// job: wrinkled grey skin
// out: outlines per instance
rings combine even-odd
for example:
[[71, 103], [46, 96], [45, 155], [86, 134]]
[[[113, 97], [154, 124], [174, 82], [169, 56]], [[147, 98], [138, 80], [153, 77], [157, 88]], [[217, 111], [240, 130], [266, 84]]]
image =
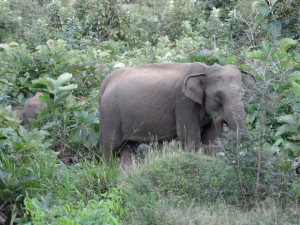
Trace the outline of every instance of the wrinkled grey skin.
[[[246, 77], [235, 65], [222, 66], [218, 65], [208, 66], [201, 63], [181, 63], [176, 64], [152, 64], [119, 70], [112, 73], [103, 81], [100, 90], [99, 112], [100, 116], [100, 139], [101, 143], [100, 150], [104, 155], [106, 162], [110, 162], [111, 154], [121, 153], [121, 164], [129, 165], [131, 161], [131, 151], [130, 144], [134, 142], [169, 140], [177, 137], [184, 144], [186, 149], [197, 149], [201, 142], [201, 134], [209, 141], [222, 134], [224, 121], [233, 131], [245, 129], [245, 113], [242, 98], [243, 83]], [[213, 117], [220, 118], [220, 123], [211, 122]], [[204, 129], [208, 130], [206, 134], [202, 133]]]
[[21, 125], [29, 125], [30, 123], [31, 122], [27, 119], [36, 119], [36, 118], [38, 114], [42, 109], [42, 104], [39, 99], [39, 98], [42, 94], [41, 92], [37, 92], [34, 97], [29, 98], [24, 102], [24, 106], [22, 107], [20, 106], [14, 107], [12, 111], [13, 111], [22, 122], [21, 121]]
[[216, 138], [220, 138], [223, 137], [223, 126], [225, 122], [223, 117], [222, 116], [218, 116], [218, 117], [211, 119], [209, 123], [203, 127], [203, 130], [201, 134], [201, 140], [204, 145], [212, 144]]

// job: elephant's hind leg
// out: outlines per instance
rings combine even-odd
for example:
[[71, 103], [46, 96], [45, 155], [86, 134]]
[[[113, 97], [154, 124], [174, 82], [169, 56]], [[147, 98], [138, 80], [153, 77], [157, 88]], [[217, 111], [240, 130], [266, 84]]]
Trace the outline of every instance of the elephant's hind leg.
[[121, 148], [124, 141], [122, 135], [118, 126], [113, 126], [116, 124], [112, 123], [104, 123], [106, 124], [102, 124], [101, 131], [101, 152], [102, 152], [104, 156], [105, 162], [111, 164], [111, 163], [113, 159], [119, 152], [118, 153], [119, 148]]

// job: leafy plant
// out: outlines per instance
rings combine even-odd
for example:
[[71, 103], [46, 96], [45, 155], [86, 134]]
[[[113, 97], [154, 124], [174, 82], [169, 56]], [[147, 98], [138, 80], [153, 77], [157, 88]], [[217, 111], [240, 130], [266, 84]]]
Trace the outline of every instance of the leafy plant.
[[[283, 129], [288, 125], [284, 125], [281, 129], [280, 121], [276, 121], [278, 117], [284, 118], [288, 118], [288, 115], [294, 114], [294, 109], [296, 109], [299, 102], [298, 99], [299, 87], [298, 82], [299, 76], [298, 72], [299, 64], [299, 53], [294, 53], [289, 51], [292, 47], [296, 45], [297, 41], [288, 38], [280, 39], [280, 42], [272, 46], [269, 42], [262, 42], [261, 49], [247, 53], [247, 58], [250, 60], [256, 60], [256, 62], [259, 67], [252, 69], [256, 73], [257, 85], [256, 92], [250, 100], [252, 106], [251, 113], [248, 118], [251, 123], [258, 122], [262, 114], [265, 118], [263, 123], [268, 126], [270, 131], [274, 134], [275, 147], [281, 146], [285, 145], [279, 136], [284, 133]], [[284, 150], [286, 156], [291, 155], [291, 150], [285, 147]], [[291, 146], [287, 141], [287, 146]], [[266, 62], [264, 59], [270, 59]], [[251, 70], [248, 66], [246, 69]], [[269, 110], [271, 106], [273, 110]]]
[[22, 205], [23, 207], [23, 201], [26, 195], [26, 191], [32, 187], [32, 183], [37, 182], [37, 177], [33, 176], [22, 177], [20, 180], [13, 175], [1, 168], [0, 171], [0, 202], [1, 206], [0, 215], [0, 224], [7, 224], [8, 222], [13, 223], [16, 217], [23, 216]]
[[75, 11], [74, 15], [81, 23], [83, 30], [83, 35], [94, 37], [102, 41], [110, 39], [121, 39], [126, 40], [130, 38], [129, 34], [128, 25], [129, 25], [128, 16], [129, 16], [124, 9], [122, 4], [123, 0], [115, 0], [111, 1], [101, 0], [96, 0], [88, 1], [76, 0], [73, 6]]
[[[58, 133], [58, 138], [60, 145], [60, 153], [63, 157], [66, 153], [66, 143], [65, 136], [67, 132], [66, 129], [68, 119], [69, 120], [68, 111], [71, 107], [70, 104], [66, 104], [67, 100], [71, 96], [71, 92], [79, 86], [76, 84], [70, 84], [66, 85], [64, 84], [69, 83], [73, 74], [65, 73], [61, 75], [55, 80], [49, 77], [44, 78], [40, 78], [32, 81], [33, 87], [38, 89], [49, 93], [49, 95], [44, 95], [41, 99], [42, 103], [44, 103], [46, 107], [44, 108], [42, 112], [39, 116], [39, 118], [50, 114], [52, 118], [49, 120], [53, 123], [48, 124], [48, 127], [51, 127], [54, 131]], [[50, 95], [54, 97], [50, 99]]]
[[11, 9], [8, 1], [1, 1], [0, 4], [0, 21], [1, 25], [0, 36], [0, 43], [2, 43], [11, 38], [11, 35], [13, 35], [19, 27], [20, 25], [18, 18], [15, 16]]
[[89, 113], [86, 111], [75, 111], [74, 114], [76, 122], [72, 127], [71, 129], [70, 140], [71, 142], [79, 144], [83, 144], [86, 148], [90, 149], [96, 146], [98, 142], [99, 130], [99, 125], [97, 116], [98, 115]]
[[122, 204], [123, 202], [120, 194], [120, 190], [113, 187], [110, 191], [102, 195], [100, 199], [96, 199], [90, 200], [86, 203], [82, 202], [77, 202], [76, 204], [70, 203], [65, 203], [61, 205], [49, 205], [48, 200], [44, 198], [40, 201], [35, 198], [26, 198], [25, 201], [26, 217], [30, 216], [32, 224], [55, 224], [59, 225], [64, 224], [110, 224], [117, 225], [121, 224], [121, 219], [126, 215], [126, 211], [123, 209]]
[[286, 37], [295, 38], [299, 37], [299, 32], [297, 26], [299, 29], [300, 21], [298, 15], [299, 2], [294, 0], [290, 1], [286, 1], [272, 0], [268, 1], [262, 0], [257, 0], [253, 2], [252, 7], [253, 11], [257, 11], [258, 15], [256, 21], [257, 26], [267, 19], [267, 28], [268, 34], [275, 38], [281, 36], [282, 33]]
[[[6, 224], [15, 222], [16, 218], [23, 216], [23, 201], [26, 194], [30, 194], [41, 187], [40, 179], [48, 177], [52, 170], [57, 154], [49, 150], [50, 145], [50, 140], [46, 140], [47, 132], [35, 129], [28, 130], [20, 125], [20, 120], [13, 115], [9, 109], [1, 108], [0, 111], [0, 188], [0, 205], [1, 203], [0, 219], [1, 223]], [[47, 161], [43, 160], [47, 157]]]

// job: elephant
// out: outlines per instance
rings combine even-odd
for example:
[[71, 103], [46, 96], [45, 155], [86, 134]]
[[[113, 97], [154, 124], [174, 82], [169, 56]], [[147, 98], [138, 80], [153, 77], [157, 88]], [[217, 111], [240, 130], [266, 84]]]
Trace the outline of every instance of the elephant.
[[13, 113], [15, 113], [16, 117], [17, 116], [22, 122], [24, 118], [23, 115], [23, 107], [21, 106], [17, 106], [12, 109]]
[[186, 150], [194, 150], [200, 147], [202, 137], [207, 143], [222, 135], [224, 122], [234, 131], [243, 132], [245, 128], [245, 113], [242, 98], [245, 87], [253, 83], [253, 78], [234, 65], [227, 65], [223, 66], [216, 64], [210, 66], [203, 63], [195, 63], [171, 63], [151, 64], [117, 70], [108, 75], [103, 81], [100, 88], [99, 108], [100, 124], [100, 151], [104, 156], [104, 161], [110, 164], [113, 155], [121, 155], [121, 163], [126, 170], [126, 166], [131, 164], [132, 147], [135, 143], [170, 140], [177, 138], [183, 143]]
[[36, 118], [38, 114], [42, 109], [43, 106], [39, 99], [39, 97], [43, 94], [40, 92], [38, 92], [32, 97], [25, 100], [23, 107], [19, 106], [14, 107], [13, 110], [12, 110], [21, 121], [21, 125], [29, 125], [31, 124], [29, 120], [27, 119], [36, 119]]

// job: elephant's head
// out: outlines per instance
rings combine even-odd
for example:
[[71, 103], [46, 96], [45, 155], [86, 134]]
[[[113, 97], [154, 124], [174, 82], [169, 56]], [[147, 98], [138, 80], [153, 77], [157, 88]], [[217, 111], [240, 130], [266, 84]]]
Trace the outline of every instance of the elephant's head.
[[232, 130], [237, 131], [238, 128], [241, 132], [245, 127], [245, 113], [242, 98], [245, 85], [247, 86], [253, 82], [253, 78], [249, 75], [240, 71], [237, 66], [231, 65], [222, 66], [218, 65], [209, 66], [203, 73], [189, 75], [185, 80], [183, 89], [184, 95], [195, 101], [203, 106], [207, 114], [212, 116], [216, 116], [223, 119]]

